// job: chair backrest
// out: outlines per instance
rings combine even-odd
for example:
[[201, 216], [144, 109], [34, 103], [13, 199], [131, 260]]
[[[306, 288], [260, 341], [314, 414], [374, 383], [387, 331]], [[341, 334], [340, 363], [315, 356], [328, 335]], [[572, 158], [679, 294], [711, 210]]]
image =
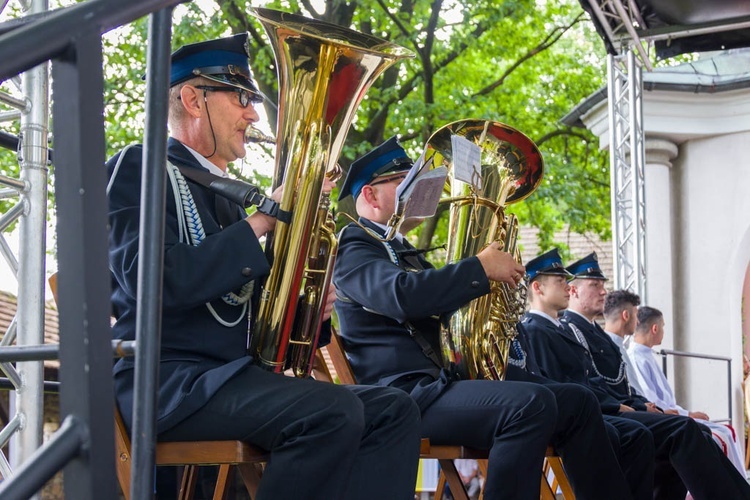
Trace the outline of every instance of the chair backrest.
[[333, 364], [340, 383], [352, 385], [356, 384], [356, 380], [352, 369], [348, 359], [346, 356], [342, 341], [338, 333], [332, 325], [331, 327], [331, 342], [325, 347]]

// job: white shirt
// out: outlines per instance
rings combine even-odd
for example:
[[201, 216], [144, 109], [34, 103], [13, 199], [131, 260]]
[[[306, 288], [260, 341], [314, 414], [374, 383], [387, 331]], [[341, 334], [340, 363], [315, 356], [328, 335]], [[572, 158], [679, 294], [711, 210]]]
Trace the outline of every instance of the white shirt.
[[616, 334], [608, 331], [604, 331], [618, 347], [626, 366], [626, 371], [629, 383], [638, 393], [638, 394], [643, 396], [651, 402], [656, 402], [647, 397], [646, 393], [641, 385], [632, 362], [624, 346], [624, 339]]
[[205, 168], [211, 173], [220, 177], [228, 178], [228, 174], [212, 163], [204, 157], [199, 153], [188, 146], [181, 143], [187, 150], [193, 154], [200, 164]]
[[640, 384], [644, 390], [642, 393], [647, 399], [663, 409], [674, 409], [678, 411], [680, 415], [688, 415], [688, 411], [678, 405], [673, 392], [666, 377], [661, 370], [652, 350], [647, 346], [632, 341], [628, 349], [629, 356], [632, 361], [633, 368]]

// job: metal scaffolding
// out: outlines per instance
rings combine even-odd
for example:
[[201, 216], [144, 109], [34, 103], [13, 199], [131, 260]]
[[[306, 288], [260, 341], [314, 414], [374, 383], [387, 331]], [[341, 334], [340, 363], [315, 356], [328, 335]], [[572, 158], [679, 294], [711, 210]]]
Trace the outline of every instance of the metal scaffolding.
[[[5, 231], [16, 219], [19, 223], [18, 259], [13, 253], [4, 236], [0, 235], [4, 258], [16, 275], [18, 283], [17, 311], [9, 329], [4, 335], [0, 345], [7, 346], [15, 342], [19, 346], [39, 345], [44, 343], [44, 314], [48, 168], [49, 64], [45, 62], [23, 73], [20, 78], [21, 98], [0, 91], [0, 101], [11, 109], [2, 114], [3, 121], [21, 120], [16, 149], [20, 173], [19, 179], [2, 178], [0, 182], [7, 188], [3, 192], [17, 200], [16, 204], [4, 214], [2, 227]], [[43, 426], [43, 362], [39, 360], [0, 364], [0, 368], [15, 388], [10, 397], [12, 418], [0, 433], [0, 445], [4, 446], [11, 438], [10, 461], [0, 452], [0, 468], [3, 478], [7, 478], [41, 446]], [[46, 12], [49, 6], [47, 0], [33, 0], [30, 5], [22, 5], [27, 14]]]
[[608, 54], [608, 92], [611, 193], [611, 212], [613, 235], [614, 279], [614, 289], [628, 289], [640, 296], [642, 301], [647, 302], [646, 278], [647, 274], [646, 251], [645, 181], [644, 173], [645, 153], [642, 117], [642, 65], [648, 69], [652, 68], [647, 52], [635, 28], [646, 25], [632, 2], [618, 0], [589, 1], [592, 14], [602, 28], [606, 39], [614, 53]]
[[[147, 94], [148, 113], [144, 150], [144, 199], [152, 206], [164, 205], [164, 189], [158, 190], [161, 168], [146, 168], [166, 161], [166, 110], [172, 7], [186, 0], [90, 0], [47, 13], [47, 0], [35, 0], [25, 16], [0, 24], [0, 80], [16, 86], [15, 94], [0, 92], [0, 121], [20, 120], [19, 136], [0, 130], [0, 146], [17, 151], [21, 177], [0, 176], [0, 197], [10, 208], [0, 216], [0, 251], [19, 281], [18, 312], [0, 343], [1, 387], [15, 389], [14, 416], [0, 432], [0, 446], [14, 436], [11, 461], [0, 455], [0, 498], [22, 500], [34, 496], [53, 475], [64, 468], [66, 477], [75, 479], [64, 484], [66, 498], [115, 498], [113, 418], [113, 401], [107, 235], [104, 153], [102, 34], [150, 13]], [[49, 94], [49, 60], [52, 64], [52, 93], [65, 97], [54, 101], [55, 177], [58, 246], [60, 300], [59, 304], [60, 346], [43, 345], [47, 170], [52, 153], [48, 148]], [[133, 443], [133, 465], [138, 464], [131, 490], [132, 498], [148, 498], [153, 488], [155, 417], [152, 406], [142, 405], [134, 415], [141, 439]], [[42, 390], [56, 386], [43, 381], [42, 359], [60, 359], [60, 412], [63, 420], [57, 432], [42, 446]], [[142, 241], [150, 242], [139, 265], [158, 272], [146, 273], [142, 289], [150, 290], [161, 283], [161, 255], [157, 252], [163, 245], [162, 213], [155, 213], [141, 224]], [[147, 341], [136, 353], [136, 366], [141, 367], [142, 379], [136, 394], [145, 394], [154, 381], [152, 366], [158, 366], [158, 347]], [[159, 301], [142, 299], [140, 294], [137, 336], [148, 330], [148, 337], [159, 339]], [[2, 232], [18, 219], [20, 235], [19, 258], [15, 256]]]
[[611, 195], [614, 260], [614, 289], [628, 289], [639, 295], [642, 301], [647, 304], [646, 271], [645, 156], [642, 104], [642, 71], [637, 62], [633, 51], [628, 51], [621, 56], [608, 55], [608, 76]]

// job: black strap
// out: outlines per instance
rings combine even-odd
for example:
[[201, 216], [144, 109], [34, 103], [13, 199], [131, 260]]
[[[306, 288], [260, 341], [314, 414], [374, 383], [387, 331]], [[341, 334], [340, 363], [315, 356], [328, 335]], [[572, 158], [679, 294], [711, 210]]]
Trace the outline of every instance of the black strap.
[[439, 368], [444, 368], [442, 361], [429, 342], [414, 325], [407, 321], [403, 324], [408, 329], [410, 335], [418, 344], [422, 350], [423, 354], [427, 357]]
[[207, 171], [201, 170], [180, 165], [175, 165], [184, 176], [205, 187], [217, 194], [245, 208], [255, 205], [260, 213], [273, 217], [282, 222], [289, 223], [292, 219], [292, 212], [281, 210], [278, 203], [262, 194], [258, 187], [242, 181], [217, 176]]

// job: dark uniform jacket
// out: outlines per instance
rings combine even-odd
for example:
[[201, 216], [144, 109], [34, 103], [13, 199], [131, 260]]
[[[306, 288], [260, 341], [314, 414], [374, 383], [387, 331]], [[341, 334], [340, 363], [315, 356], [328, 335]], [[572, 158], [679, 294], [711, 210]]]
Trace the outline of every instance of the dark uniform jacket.
[[[197, 246], [179, 242], [175, 198], [169, 183], [167, 188], [162, 309], [161, 360], [159, 368], [159, 388], [157, 414], [157, 432], [163, 432], [178, 423], [205, 404], [215, 391], [252, 360], [246, 355], [248, 324], [247, 315], [232, 327], [222, 326], [211, 314], [206, 305], [209, 301], [220, 317], [231, 324], [241, 316], [242, 307], [227, 305], [219, 298], [225, 293], [238, 290], [243, 284], [268, 274], [269, 266], [262, 249], [249, 224], [242, 220], [245, 214], [236, 204], [232, 206], [235, 222], [222, 229], [217, 218], [215, 194], [207, 189], [187, 180], [206, 234], [202, 243]], [[116, 339], [133, 340], [135, 335], [142, 146], [134, 146], [111, 158], [107, 165], [110, 178], [109, 201], [109, 256], [112, 275], [112, 292], [113, 314], [116, 320], [112, 330]], [[114, 364], [115, 391], [123, 417], [129, 427], [133, 406], [134, 358], [122, 358]], [[168, 148], [169, 161], [176, 165], [205, 170], [190, 152], [176, 140], [170, 138]]]
[[[580, 315], [567, 309], [561, 320], [566, 324], [572, 324], [582, 332], [587, 343], [594, 363], [600, 374], [611, 380], [617, 379], [621, 364], [623, 362], [621, 353], [617, 345], [610, 339], [599, 325], [588, 321]], [[599, 386], [620, 402], [637, 410], [646, 410], [645, 404], [647, 400], [637, 393], [635, 389], [630, 386], [626, 375], [620, 383], [614, 384], [598, 377]]]
[[591, 359], [587, 351], [575, 338], [572, 333], [566, 328], [559, 327], [544, 317], [533, 313], [527, 313], [521, 323], [533, 357], [538, 364], [543, 376], [561, 383], [567, 382], [583, 385], [592, 390], [599, 401], [602, 413], [613, 415], [619, 412], [620, 401], [612, 396], [606, 389], [602, 388], [603, 381], [597, 377], [591, 364]]
[[[355, 224], [351, 224], [341, 231], [333, 281], [337, 290], [336, 308], [342, 337], [358, 383], [395, 386], [411, 392], [423, 409], [440, 394], [441, 389], [434, 386], [424, 393], [416, 394], [412, 390], [416, 384], [428, 384], [435, 380], [447, 383], [437, 363], [424, 354], [421, 345], [411, 336], [407, 322], [416, 329], [435, 351], [439, 352], [440, 323], [451, 313], [468, 302], [489, 292], [489, 282], [478, 259], [473, 257], [436, 269], [416, 252], [408, 242], [391, 241], [383, 243]], [[383, 231], [366, 219], [360, 219], [361, 223], [377, 234], [382, 235]]]

